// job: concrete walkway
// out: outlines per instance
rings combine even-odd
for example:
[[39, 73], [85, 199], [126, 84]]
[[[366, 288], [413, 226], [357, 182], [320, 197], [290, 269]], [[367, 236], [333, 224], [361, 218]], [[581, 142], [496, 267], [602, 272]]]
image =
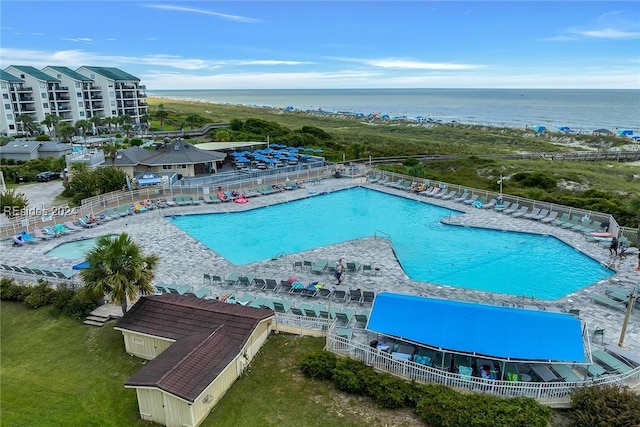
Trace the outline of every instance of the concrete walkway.
[[[554, 235], [605, 265], [611, 262], [608, 250], [586, 240], [582, 234], [529, 220], [508, 217], [490, 209], [478, 209], [450, 201], [430, 198], [376, 184], [365, 184], [364, 179], [328, 178], [316, 185], [307, 184], [307, 188], [253, 198], [245, 205], [230, 203], [168, 208], [130, 216], [51, 241], [22, 247], [1, 247], [4, 263], [19, 265], [42, 264], [60, 268], [69, 268], [80, 260], [67, 260], [43, 255], [46, 251], [63, 242], [111, 233], [127, 232], [149, 252], [161, 256], [156, 275], [157, 283], [190, 285], [196, 289], [206, 287], [214, 295], [251, 293], [256, 296], [267, 295], [260, 291], [239, 288], [235, 290], [203, 281], [203, 274], [208, 273], [222, 276], [235, 271], [252, 274], [259, 278], [282, 280], [295, 276], [305, 283], [316, 281], [325, 284], [333, 284], [332, 273], [315, 274], [307, 269], [293, 269], [295, 261], [342, 258], [347, 261], [370, 262], [379, 270], [379, 274], [348, 274], [344, 283], [352, 288], [360, 288], [377, 292], [390, 291], [501, 305], [525, 305], [564, 310], [579, 309], [581, 318], [591, 330], [602, 327], [605, 331], [604, 343], [618, 343], [625, 312], [593, 303], [590, 296], [604, 293], [609, 285], [628, 289], [640, 283], [640, 272], [636, 271], [637, 255], [631, 255], [625, 260], [615, 262], [618, 274], [554, 301], [524, 299], [520, 296], [491, 293], [413, 281], [407, 277], [397, 260], [389, 241], [383, 238], [370, 237], [327, 246], [241, 266], [235, 266], [213, 252], [165, 219], [165, 215], [216, 212], [240, 211], [311, 196], [310, 191], [317, 193], [334, 191], [357, 185], [369, 186], [378, 190], [467, 212], [454, 220], [462, 225]], [[634, 311], [626, 334], [625, 347], [640, 355], [640, 307]], [[309, 302], [308, 297], [280, 295], [297, 303]], [[357, 304], [349, 303], [352, 307], [360, 308]]]

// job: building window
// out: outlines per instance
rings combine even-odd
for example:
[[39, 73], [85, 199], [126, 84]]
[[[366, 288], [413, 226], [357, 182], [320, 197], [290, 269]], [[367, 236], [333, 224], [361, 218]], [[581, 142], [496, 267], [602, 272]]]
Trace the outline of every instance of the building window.
[[6, 110], [10, 110], [11, 109], [11, 105], [9, 104], [5, 104], [4, 106]]
[[76, 88], [80, 88], [81, 87], [81, 83], [80, 82], [76, 82], [75, 85]]
[[62, 79], [62, 75], [61, 74], [57, 74], [57, 79], [60, 79], [58, 80]]
[[46, 87], [46, 83], [42, 82], [40, 82], [39, 85], [41, 89], [45, 89]]
[[84, 102], [78, 102], [78, 107], [82, 108], [84, 104], [82, 103]]
[[8, 94], [4, 93], [6, 94], [3, 94], [3, 99], [9, 99]]
[[43, 103], [43, 108], [47, 109], [49, 108], [49, 104], [47, 103]]
[[14, 130], [15, 128], [16, 127], [12, 124], [10, 124], [9, 127], [10, 130]]
[[113, 98], [114, 96], [115, 98], [115, 93], [111, 91], [109, 93], [109, 97]]
[[43, 99], [47, 99], [47, 94], [45, 93], [41, 93], [41, 98]]
[[116, 106], [115, 101], [111, 101], [111, 106], [114, 107]]
[[138, 345], [144, 345], [144, 340], [142, 338], [134, 336], [133, 338], [132, 336], [132, 343]]
[[13, 119], [13, 114], [7, 114], [7, 120], [8, 120], [12, 121]]
[[162, 166], [164, 170], [171, 170], [172, 168], [172, 166], [170, 165], [164, 165]]
[[77, 92], [76, 95], [78, 98], [82, 98], [82, 94], [81, 92]]
[[5, 82], [0, 82], [0, 88], [2, 88], [6, 89], [7, 87], [7, 83]]
[[82, 111], [80, 111], [79, 114], [81, 117], [84, 116], [84, 112]]
[[95, 80], [95, 74], [90, 74], [90, 78], [93, 80]]

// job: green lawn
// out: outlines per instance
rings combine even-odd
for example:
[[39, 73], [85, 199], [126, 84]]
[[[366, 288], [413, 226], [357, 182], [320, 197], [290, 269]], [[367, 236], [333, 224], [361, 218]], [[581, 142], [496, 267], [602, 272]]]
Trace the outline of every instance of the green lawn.
[[[126, 355], [121, 334], [113, 329], [114, 321], [101, 328], [86, 326], [65, 317], [51, 318], [48, 307], [32, 310], [20, 304], [1, 301], [0, 388], [1, 420], [3, 426], [145, 426], [151, 425], [139, 419], [135, 391], [122, 387], [125, 380], [143, 365], [143, 360]], [[310, 350], [323, 348], [323, 340], [281, 334], [271, 336], [244, 376], [238, 380], [202, 425], [208, 427], [217, 426], [342, 426], [367, 426], [418, 425], [411, 411], [388, 411], [375, 408], [368, 399], [352, 397], [339, 393], [329, 383], [314, 383], [302, 376], [297, 369], [298, 356]]]

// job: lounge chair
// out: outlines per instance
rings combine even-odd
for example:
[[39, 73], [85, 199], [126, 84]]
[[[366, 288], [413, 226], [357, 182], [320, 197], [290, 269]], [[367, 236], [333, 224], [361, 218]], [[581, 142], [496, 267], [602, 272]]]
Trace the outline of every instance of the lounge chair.
[[506, 215], [510, 215], [516, 212], [517, 212], [520, 207], [521, 206], [517, 203], [513, 203], [510, 207], [502, 211], [501, 212]]
[[334, 289], [331, 296], [334, 300], [344, 302], [346, 302], [347, 292], [346, 290], [338, 289]]
[[166, 198], [165, 201], [166, 205], [170, 207], [177, 206], [177, 203], [173, 198], [169, 197], [170, 198]]
[[318, 318], [320, 315], [320, 311], [324, 309], [324, 307], [316, 304], [317, 305], [308, 306], [303, 309], [305, 316], [313, 318]]
[[591, 298], [593, 301], [602, 305], [605, 305], [611, 308], [617, 309], [619, 310], [623, 308], [623, 306], [620, 301], [617, 301], [603, 295], [596, 294], [591, 296]]
[[203, 200], [205, 203], [206, 204], [213, 204], [215, 203], [213, 199], [212, 199], [210, 195], [206, 194], [204, 195], [203, 196]]
[[255, 300], [255, 297], [253, 295], [249, 294], [244, 294], [243, 296], [236, 300], [236, 303], [241, 305], [246, 306], [248, 305]]
[[496, 204], [493, 209], [499, 212], [503, 212], [508, 209], [509, 209], [511, 202], [504, 202], [501, 204]]
[[276, 280], [272, 279], [265, 279], [265, 285], [262, 290], [267, 291], [276, 291], [278, 287], [278, 284]]
[[323, 288], [319, 288], [317, 294], [315, 295], [319, 298], [330, 298], [333, 292], [334, 291], [330, 288], [329, 288], [321, 287]]
[[596, 359], [612, 369], [614, 371], [621, 374], [629, 372], [634, 369], [630, 366], [629, 366], [614, 356], [602, 350], [598, 350], [592, 351], [592, 356]]
[[525, 216], [526, 218], [538, 221], [546, 217], [549, 213], [549, 209], [541, 209], [539, 213], [537, 215], [531, 216]]
[[570, 220], [570, 216], [569, 213], [563, 213], [561, 217], [560, 218], [553, 221], [552, 224], [556, 226], [560, 226]]
[[350, 324], [349, 323], [355, 314], [355, 309], [346, 307], [342, 311], [336, 312], [336, 319], [346, 324]]
[[224, 280], [224, 284], [228, 286], [235, 286], [239, 279], [240, 275], [240, 273], [236, 272], [232, 272], [226, 276]]
[[[447, 193], [443, 194], [442, 193], [439, 197], [438, 195], [437, 198], [439, 198], [443, 200], [450, 200], [454, 199], [455, 196], [456, 198], [456, 191], [454, 190], [452, 190]], [[435, 194], [432, 196], [436, 197], [436, 196]]]
[[78, 218], [78, 221], [80, 225], [84, 228], [93, 228], [99, 224], [96, 223], [92, 223], [88, 222], [85, 218]]
[[252, 274], [245, 274], [247, 275], [242, 275], [238, 276], [237, 283], [235, 284], [239, 285], [243, 285], [247, 287], [249, 287], [252, 283], [254, 279], [254, 275]]
[[261, 308], [267, 299], [264, 297], [258, 297], [252, 301], [248, 304], [249, 307], [256, 308]]
[[54, 229], [64, 235], [72, 233], [70, 232], [72, 231], [67, 229], [61, 224], [57, 224], [57, 223], [53, 225]]
[[303, 267], [304, 269], [308, 269], [310, 270], [313, 266], [313, 262], [308, 260], [304, 260], [303, 263]]
[[254, 278], [253, 284], [254, 288], [258, 289], [263, 290], [266, 284], [265, 280], [260, 278]]
[[[291, 282], [287, 280], [282, 280], [281, 279], [279, 288], [277, 289], [279, 292], [293, 294], [295, 293], [294, 283]], [[297, 288], [301, 291], [303, 287], [303, 285]]]
[[381, 180], [376, 183], [379, 183], [377, 184], [384, 185], [389, 182], [390, 177], [387, 175], [385, 175]]
[[362, 293], [360, 289], [350, 289], [348, 298], [349, 298], [348, 302], [356, 302], [360, 304], [361, 304], [362, 298]]
[[470, 197], [470, 198], [462, 200], [462, 203], [467, 205], [471, 205], [473, 203], [477, 200], [478, 200], [479, 195], [475, 194]]
[[373, 268], [371, 264], [363, 264], [362, 267], [362, 273], [368, 272], [369, 274], [373, 274]]
[[578, 225], [579, 222], [582, 217], [579, 215], [574, 215], [569, 221], [559, 225], [562, 228], [566, 229], [570, 229], [576, 225]]
[[81, 231], [84, 229], [81, 227], [79, 227], [74, 224], [70, 221], [66, 221], [65, 223], [64, 221], [64, 226], [71, 231]]
[[219, 285], [223, 283], [223, 280], [221, 276], [217, 275], [212, 275], [210, 276], [211, 284], [215, 285], [217, 284]]
[[191, 290], [190, 290], [184, 293], [185, 296], [190, 296], [198, 298], [203, 298], [209, 294], [209, 290], [205, 288], [201, 288], [195, 291]]
[[328, 265], [328, 260], [324, 259], [318, 259], [314, 264], [311, 269], [312, 272], [316, 273], [320, 273], [324, 272], [324, 271]]
[[359, 313], [356, 313], [355, 316], [356, 322], [359, 323], [363, 324], [365, 326], [367, 324], [370, 312], [369, 310], [363, 310]]
[[301, 272], [303, 268], [303, 262], [301, 261], [294, 261], [293, 266], [293, 270], [295, 270], [297, 268], [299, 268]]
[[626, 363], [632, 366], [640, 366], [640, 355], [635, 354], [616, 345], [606, 345], [604, 350], [617, 357]]
[[361, 267], [360, 263], [356, 262], [347, 262], [346, 266], [347, 268], [347, 272], [355, 273], [355, 272], [359, 271]]
[[56, 236], [53, 236], [48, 234], [44, 234], [42, 230], [38, 228], [35, 228], [34, 231], [34, 236], [39, 239], [43, 240], [47, 240], [52, 238]]
[[492, 198], [488, 203], [484, 203], [482, 206], [482, 209], [486, 209], [493, 208], [496, 206], [497, 199], [496, 198]]
[[351, 328], [338, 328], [336, 331], [336, 335], [340, 337], [345, 338], [348, 340], [352, 339], [353, 331]]
[[470, 198], [470, 194], [469, 192], [465, 190], [462, 194], [457, 197], [453, 198], [454, 202], [458, 202], [456, 203], [462, 202], [468, 199], [469, 196]]
[[287, 313], [291, 308], [293, 304], [291, 301], [285, 300], [273, 300], [273, 303], [274, 311], [281, 313]]
[[540, 219], [538, 220], [542, 223], [551, 223], [557, 219], [558, 213], [557, 211], [551, 211], [547, 216]]
[[181, 295], [185, 295], [187, 291], [188, 292], [192, 290], [191, 286], [187, 285], [175, 286], [177, 285], [170, 285], [166, 287], [170, 293]]
[[[533, 219], [538, 215], [540, 214], [541, 210], [540, 208], [532, 208], [531, 212], [528, 213], [522, 216], [524, 218], [529, 219]], [[548, 210], [547, 211], [548, 213]], [[546, 213], [545, 214], [546, 216]]]
[[564, 381], [569, 382], [578, 382], [583, 380], [570, 366], [563, 364], [553, 364], [551, 367]]
[[56, 230], [51, 226], [46, 226], [42, 227], [42, 229], [45, 234], [54, 237], [58, 237], [62, 234], [60, 232]]
[[311, 307], [311, 305], [309, 304], [304, 303], [297, 307], [291, 307], [290, 309], [293, 314], [300, 316], [306, 316], [305, 311], [307, 309]]
[[[527, 206], [522, 206], [519, 210], [511, 214], [511, 216], [515, 218], [518, 217], [522, 217], [527, 214], [527, 213], [529, 209]], [[504, 213], [507, 214], [507, 212]]]
[[375, 298], [375, 293], [376, 292], [372, 291], [363, 290], [362, 293], [362, 297], [360, 301], [360, 305], [367, 304], [372, 304]]

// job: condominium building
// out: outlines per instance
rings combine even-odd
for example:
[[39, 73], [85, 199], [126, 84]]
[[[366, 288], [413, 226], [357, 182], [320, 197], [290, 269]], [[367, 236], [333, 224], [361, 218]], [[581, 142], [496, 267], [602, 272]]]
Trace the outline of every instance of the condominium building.
[[17, 88], [24, 85], [24, 82], [20, 79], [0, 69], [0, 95], [1, 99], [0, 108], [0, 134], [13, 135], [17, 133], [16, 115], [12, 103], [12, 97], [14, 90], [18, 93], [26, 94], [32, 94], [31, 89], [25, 92], [17, 90]]
[[141, 117], [148, 113], [146, 86], [140, 84], [140, 79], [121, 70], [111, 67], [104, 67], [82, 66], [76, 70], [78, 73], [90, 78], [97, 87], [101, 88], [104, 102], [104, 109], [106, 117], [115, 117], [127, 115], [132, 118], [134, 123], [139, 123]]
[[[24, 132], [23, 125], [19, 119], [19, 115], [28, 115], [34, 123], [41, 124], [48, 114], [56, 115], [63, 121], [73, 124], [80, 120], [96, 117], [104, 118], [128, 115], [132, 120], [132, 124], [139, 124], [148, 111], [146, 88], [138, 78], [116, 68], [84, 66], [74, 71], [66, 67], [48, 66], [40, 70], [30, 66], [11, 65], [4, 70], [0, 76], [0, 88], [2, 96], [2, 116], [0, 120], [0, 134], [14, 135]], [[48, 132], [46, 126], [40, 125], [42, 130]]]

